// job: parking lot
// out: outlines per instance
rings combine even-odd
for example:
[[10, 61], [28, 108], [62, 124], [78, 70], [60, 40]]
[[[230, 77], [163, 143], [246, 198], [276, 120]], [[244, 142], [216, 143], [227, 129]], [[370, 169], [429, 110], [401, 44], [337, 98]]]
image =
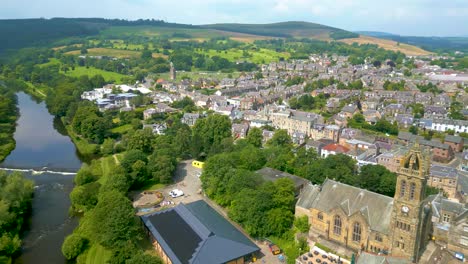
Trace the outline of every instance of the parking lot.
[[[247, 235], [243, 229], [237, 224], [229, 220], [226, 211], [222, 208], [203, 195], [200, 178], [198, 176], [203, 170], [192, 166], [192, 160], [187, 160], [178, 164], [174, 178], [174, 184], [167, 186], [159, 191], [164, 195], [164, 203], [168, 206], [174, 206], [180, 203], [188, 203], [202, 199], [212, 206], [215, 210], [228, 220], [242, 232]], [[278, 259], [278, 255], [274, 255], [269, 251], [268, 244], [262, 241], [254, 241], [255, 243], [261, 250], [256, 263], [280, 264], [286, 262], [282, 262]], [[169, 192], [175, 189], [179, 189], [183, 191], [184, 195], [173, 199], [169, 194]], [[144, 213], [150, 212], [148, 211]]]

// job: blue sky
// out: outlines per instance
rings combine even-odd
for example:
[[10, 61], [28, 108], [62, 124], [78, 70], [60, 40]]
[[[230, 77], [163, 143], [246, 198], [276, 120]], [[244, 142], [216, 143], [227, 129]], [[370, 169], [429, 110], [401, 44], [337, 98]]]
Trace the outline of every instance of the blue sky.
[[381, 31], [405, 35], [438, 36], [468, 36], [468, 0], [0, 0], [0, 19], [43, 17], [97, 17], [135, 19], [142, 18], [152, 18], [181, 23], [199, 24], [233, 22], [238, 23], [265, 23], [285, 21], [308, 21], [350, 30], [362, 30]]

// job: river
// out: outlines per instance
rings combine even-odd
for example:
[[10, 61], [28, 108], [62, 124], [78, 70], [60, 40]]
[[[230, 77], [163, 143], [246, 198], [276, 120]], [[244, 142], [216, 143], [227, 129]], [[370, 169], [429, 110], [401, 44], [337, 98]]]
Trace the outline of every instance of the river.
[[28, 95], [21, 92], [18, 96], [20, 115], [14, 136], [16, 143], [16, 148], [5, 160], [0, 167], [5, 168], [25, 170], [24, 174], [35, 182], [35, 190], [32, 208], [32, 215], [29, 227], [25, 233], [23, 240], [23, 248], [21, 256], [14, 262], [23, 264], [36, 263], [65, 263], [66, 261], [61, 253], [61, 245], [66, 235], [70, 234], [77, 225], [77, 219], [70, 217], [68, 211], [70, 205], [69, 194], [73, 187], [74, 174], [70, 172], [75, 172], [81, 167], [81, 160], [70, 138], [66, 136], [61, 122], [48, 113], [44, 102], [37, 103]]

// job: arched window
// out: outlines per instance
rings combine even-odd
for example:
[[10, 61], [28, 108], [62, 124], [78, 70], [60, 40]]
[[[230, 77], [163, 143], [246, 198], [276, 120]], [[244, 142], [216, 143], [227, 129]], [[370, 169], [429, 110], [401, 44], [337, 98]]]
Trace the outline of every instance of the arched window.
[[400, 197], [403, 197], [405, 195], [406, 189], [406, 182], [404, 179], [401, 183], [400, 190]]
[[413, 200], [415, 197], [416, 184], [415, 183], [411, 183], [410, 186], [410, 200]]
[[334, 228], [333, 230], [334, 234], [339, 235], [341, 235], [341, 231], [342, 225], [340, 216], [335, 216], [334, 219]]
[[352, 240], [356, 242], [359, 242], [361, 239], [361, 227], [359, 223], [357, 222], [355, 223], [354, 224], [353, 229]]
[[323, 215], [320, 211], [317, 216], [317, 217], [319, 220], [323, 220]]

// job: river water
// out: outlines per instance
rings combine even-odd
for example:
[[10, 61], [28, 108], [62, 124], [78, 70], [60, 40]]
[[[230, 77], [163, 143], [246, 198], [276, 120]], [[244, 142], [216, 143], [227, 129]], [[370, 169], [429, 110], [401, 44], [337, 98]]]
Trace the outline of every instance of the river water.
[[81, 161], [75, 147], [66, 133], [61, 122], [48, 113], [46, 106], [43, 102], [39, 103], [35, 101], [28, 95], [24, 93], [18, 93], [18, 102], [21, 115], [14, 135], [16, 142], [16, 148], [5, 160], [0, 167], [5, 168], [27, 170], [22, 173], [35, 182], [35, 192], [32, 207], [32, 215], [29, 227], [24, 236], [22, 255], [14, 262], [27, 264], [31, 263], [65, 263], [66, 261], [61, 253], [61, 245], [66, 235], [70, 234], [77, 225], [77, 219], [69, 217], [68, 210], [70, 205], [69, 194], [73, 187], [73, 173], [81, 167]]

